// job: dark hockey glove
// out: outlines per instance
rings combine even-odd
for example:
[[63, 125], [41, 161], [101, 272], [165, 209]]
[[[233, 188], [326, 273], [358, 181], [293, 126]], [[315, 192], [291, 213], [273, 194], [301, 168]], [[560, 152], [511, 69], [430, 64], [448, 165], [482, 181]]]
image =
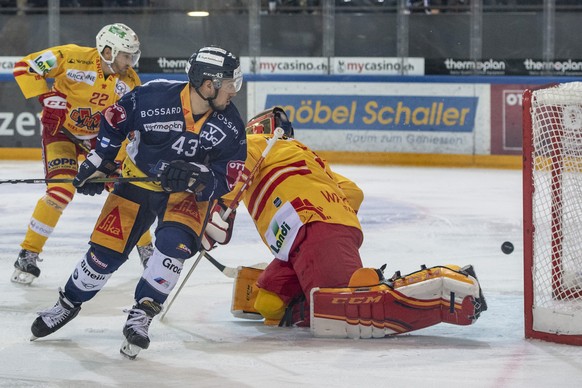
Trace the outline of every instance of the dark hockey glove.
[[195, 163], [191, 163], [181, 160], [174, 160], [162, 171], [159, 177], [161, 185], [164, 191], [169, 192], [178, 192], [189, 191], [195, 193], [202, 191], [209, 183], [213, 181], [214, 177], [211, 171], [204, 165]]
[[216, 243], [223, 245], [228, 244], [232, 236], [234, 220], [235, 220], [236, 212], [234, 209], [224, 221], [222, 217], [228, 208], [222, 203], [217, 203], [212, 210], [202, 238], [202, 245], [205, 250], [209, 251], [215, 247]]
[[43, 110], [41, 118], [41, 122], [43, 127], [43, 131], [47, 131], [49, 134], [54, 135], [58, 132], [66, 117], [67, 111], [67, 103], [65, 95], [57, 91], [52, 91], [47, 93], [46, 93], [39, 96], [39, 101], [43, 107]]
[[86, 195], [94, 196], [96, 194], [101, 194], [105, 187], [105, 183], [97, 183], [85, 182], [89, 179], [106, 177], [116, 171], [117, 166], [114, 161], [105, 160], [97, 153], [93, 149], [87, 156], [86, 160], [82, 163], [76, 176], [73, 181], [73, 185], [77, 188], [77, 192]]
[[[113, 178], [117, 178], [122, 176], [122, 169], [121, 171], [122, 165], [122, 161], [115, 160], [116, 169], [110, 174], [108, 174], [108, 177]], [[112, 192], [114, 188], [115, 184], [114, 182], [107, 182], [109, 183], [105, 183], [105, 188], [108, 192]]]

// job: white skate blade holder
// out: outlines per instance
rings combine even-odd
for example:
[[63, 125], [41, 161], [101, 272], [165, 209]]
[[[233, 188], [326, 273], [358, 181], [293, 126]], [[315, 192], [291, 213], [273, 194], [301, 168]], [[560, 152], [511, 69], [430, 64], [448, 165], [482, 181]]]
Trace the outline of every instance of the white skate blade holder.
[[120, 349], [120, 353], [127, 358], [131, 360], [134, 360], [142, 349], [141, 347], [131, 344], [125, 339], [122, 344]]
[[37, 278], [35, 276], [29, 273], [21, 271], [21, 270], [15, 268], [13, 273], [11, 277], [11, 281], [14, 283], [29, 285]]

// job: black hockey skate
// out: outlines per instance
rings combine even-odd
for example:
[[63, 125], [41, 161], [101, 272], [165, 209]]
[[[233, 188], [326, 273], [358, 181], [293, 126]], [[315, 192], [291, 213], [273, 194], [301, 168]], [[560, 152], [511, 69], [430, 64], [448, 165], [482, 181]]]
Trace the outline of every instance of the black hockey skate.
[[[481, 285], [479, 283], [479, 297], [474, 300], [475, 311], [474, 320], [477, 320], [482, 312], [487, 310], [487, 304], [483, 294]], [[475, 271], [472, 265], [467, 265], [460, 270], [460, 272], [470, 275], [478, 281]]]
[[22, 284], [30, 284], [34, 279], [38, 278], [41, 272], [37, 265], [37, 260], [38, 262], [42, 261], [38, 253], [22, 249], [19, 254], [14, 264], [15, 269], [12, 275], [11, 280], [12, 282]]
[[81, 308], [81, 304], [75, 304], [66, 297], [61, 289], [59, 289], [59, 298], [57, 302], [53, 307], [40, 312], [38, 312], [38, 316], [33, 323], [31, 327], [32, 336], [31, 341], [44, 337], [58, 330], [74, 318], [76, 317]]
[[148, 329], [153, 317], [161, 312], [163, 306], [149, 298], [142, 298], [132, 309], [124, 311], [129, 314], [125, 325], [123, 329], [123, 333], [126, 339], [124, 341], [120, 349], [120, 353], [133, 361], [141, 350], [149, 348], [150, 340], [148, 334]]

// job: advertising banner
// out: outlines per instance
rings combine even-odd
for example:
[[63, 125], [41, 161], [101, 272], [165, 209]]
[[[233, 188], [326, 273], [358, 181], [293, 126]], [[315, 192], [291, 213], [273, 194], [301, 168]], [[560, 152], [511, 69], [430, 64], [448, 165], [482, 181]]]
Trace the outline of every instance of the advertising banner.
[[459, 58], [427, 58], [425, 61], [425, 75], [477, 75], [500, 76], [512, 75], [513, 76], [582, 76], [582, 60], [574, 59], [557, 59], [550, 61], [530, 58], [518, 59], [483, 59], [479, 61]]
[[330, 59], [331, 69], [331, 74], [346, 75], [425, 75], [424, 64], [424, 58], [368, 57], [335, 57]]
[[256, 112], [274, 105], [283, 106], [295, 126], [297, 138], [316, 150], [337, 151], [435, 153], [466, 154], [488, 154], [490, 150], [489, 126], [490, 122], [489, 104], [490, 100], [489, 85], [429, 83], [380, 83], [336, 82], [332, 83], [312, 82], [258, 82], [249, 87], [248, 112]]
[[0, 56], [0, 74], [7, 74], [12, 75], [14, 66], [15, 63], [23, 57], [4, 56]]
[[539, 88], [539, 85], [514, 84], [493, 84], [491, 87], [491, 151], [493, 154], [508, 155], [517, 155], [522, 153], [522, 95], [524, 91], [529, 88]]

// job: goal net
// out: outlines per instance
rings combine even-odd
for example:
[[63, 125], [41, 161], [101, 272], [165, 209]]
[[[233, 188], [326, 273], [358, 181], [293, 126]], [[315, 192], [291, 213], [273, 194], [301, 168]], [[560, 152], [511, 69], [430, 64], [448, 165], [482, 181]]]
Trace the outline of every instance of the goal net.
[[582, 345], [582, 82], [571, 82], [533, 90], [525, 90], [523, 97], [523, 185], [524, 207], [524, 290], [525, 312], [525, 336], [555, 342]]

